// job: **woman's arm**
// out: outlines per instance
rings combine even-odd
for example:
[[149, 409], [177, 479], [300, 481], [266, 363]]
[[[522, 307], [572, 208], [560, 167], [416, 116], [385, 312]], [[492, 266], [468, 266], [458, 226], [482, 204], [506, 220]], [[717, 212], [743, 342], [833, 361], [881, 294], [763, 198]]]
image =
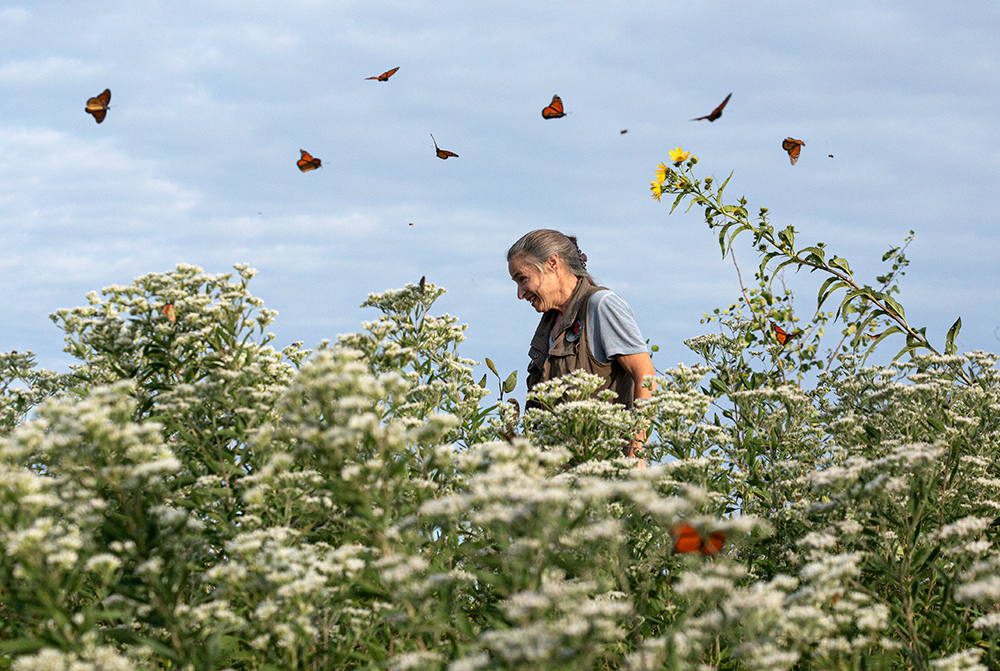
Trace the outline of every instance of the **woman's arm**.
[[[614, 357], [617, 362], [630, 374], [634, 383], [634, 400], [651, 397], [652, 393], [651, 389], [643, 386], [645, 376], [655, 376], [655, 371], [648, 352], [626, 355], [622, 354]], [[635, 452], [641, 448], [646, 439], [646, 431], [642, 430], [636, 434], [629, 446], [626, 456], [635, 457]], [[652, 384], [655, 388], [655, 378]], [[646, 463], [643, 459], [642, 466]]]

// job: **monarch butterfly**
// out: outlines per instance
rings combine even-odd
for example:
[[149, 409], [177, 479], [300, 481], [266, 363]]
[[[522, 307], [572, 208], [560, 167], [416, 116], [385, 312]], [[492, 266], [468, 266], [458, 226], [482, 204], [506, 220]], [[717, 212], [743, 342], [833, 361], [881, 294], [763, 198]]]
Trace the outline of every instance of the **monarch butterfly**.
[[551, 103], [541, 111], [543, 118], [548, 119], [560, 118], [565, 116], [564, 107], [561, 98], [557, 95], [553, 95]]
[[787, 136], [782, 142], [782, 148], [787, 151], [792, 165], [796, 163], [799, 157], [801, 150], [805, 143], [801, 141]]
[[97, 96], [88, 99], [84, 111], [94, 116], [96, 122], [99, 124], [105, 119], [110, 101], [111, 97], [110, 89], [106, 89]]
[[399, 67], [396, 67], [381, 74], [381, 75], [364, 78], [368, 80], [386, 81], [399, 70]]
[[172, 303], [167, 303], [161, 308], [161, 312], [165, 315], [170, 322], [176, 322], [176, 315], [174, 307]]
[[716, 530], [705, 537], [699, 534], [697, 530], [685, 522], [679, 521], [673, 525], [671, 532], [674, 540], [674, 552], [681, 553], [690, 553], [699, 552], [704, 555], [712, 555], [718, 553], [724, 545], [726, 537], [724, 532]]
[[445, 160], [450, 157], [459, 157], [456, 153], [449, 151], [440, 149], [437, 145], [435, 139], [431, 133], [432, 140], [434, 140], [436, 155], [439, 158]]
[[721, 104], [717, 107], [708, 115], [692, 119], [690, 120], [708, 120], [712, 122], [721, 117], [724, 108], [728, 102], [732, 94], [730, 92], [726, 97]]
[[321, 167], [321, 161], [319, 158], [315, 158], [304, 150], [300, 149], [301, 157], [297, 162], [297, 165], [301, 172], [306, 172]]
[[790, 334], [785, 331], [772, 321], [771, 325], [779, 344], [784, 345], [793, 338], [800, 336], [803, 332], [802, 330], [798, 330]]

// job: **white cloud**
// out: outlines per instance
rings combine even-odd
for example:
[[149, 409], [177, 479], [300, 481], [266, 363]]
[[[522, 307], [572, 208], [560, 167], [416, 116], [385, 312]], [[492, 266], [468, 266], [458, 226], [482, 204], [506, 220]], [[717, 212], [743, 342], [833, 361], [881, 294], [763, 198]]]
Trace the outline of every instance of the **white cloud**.
[[60, 82], [79, 81], [96, 73], [100, 69], [92, 65], [86, 64], [79, 60], [54, 56], [33, 60], [8, 61], [0, 65], [0, 83], [8, 85], [17, 85], [21, 86], [56, 81]]
[[0, 10], [0, 29], [10, 26], [18, 25], [26, 23], [31, 17], [30, 12], [20, 5], [15, 7], [10, 7]]

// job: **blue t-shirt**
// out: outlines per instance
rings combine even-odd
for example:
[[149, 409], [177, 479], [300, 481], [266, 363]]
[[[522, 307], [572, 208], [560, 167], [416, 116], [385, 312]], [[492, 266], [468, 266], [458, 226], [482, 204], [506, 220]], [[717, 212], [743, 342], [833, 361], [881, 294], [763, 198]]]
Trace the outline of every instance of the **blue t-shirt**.
[[601, 363], [608, 363], [611, 356], [644, 353], [648, 350], [629, 305], [620, 297], [611, 290], [601, 290], [592, 295], [588, 307], [587, 335], [592, 355]]

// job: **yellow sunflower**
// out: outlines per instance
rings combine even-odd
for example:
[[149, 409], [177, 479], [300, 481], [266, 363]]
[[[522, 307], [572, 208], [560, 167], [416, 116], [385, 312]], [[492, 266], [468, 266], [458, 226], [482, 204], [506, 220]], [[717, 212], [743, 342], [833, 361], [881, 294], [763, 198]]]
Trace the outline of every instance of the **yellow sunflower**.
[[665, 164], [661, 162], [657, 166], [655, 173], [655, 180], [662, 185], [666, 181], [667, 177], [667, 172], [668, 168]]
[[673, 150], [669, 154], [670, 158], [676, 165], [681, 163], [689, 158], [691, 152], [686, 152], [679, 146]]
[[660, 201], [663, 192], [663, 188], [662, 184], [658, 181], [652, 181], [651, 183], [652, 197], [659, 201]]

